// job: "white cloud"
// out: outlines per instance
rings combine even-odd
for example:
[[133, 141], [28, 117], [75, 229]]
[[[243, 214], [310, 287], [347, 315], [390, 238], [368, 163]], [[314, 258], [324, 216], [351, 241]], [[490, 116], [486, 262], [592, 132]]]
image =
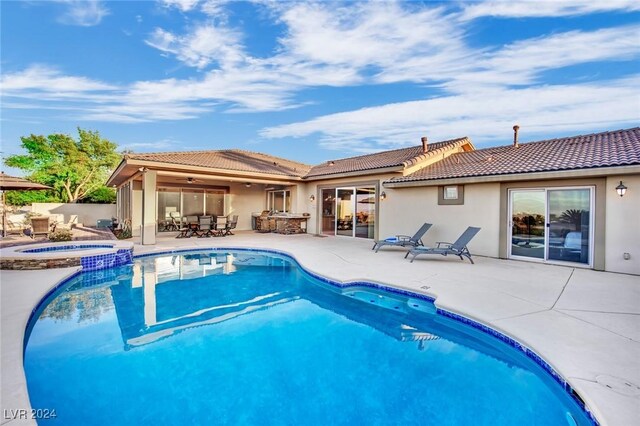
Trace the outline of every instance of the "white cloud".
[[66, 11], [58, 18], [59, 22], [67, 25], [88, 26], [94, 26], [99, 24], [103, 18], [109, 14], [109, 10], [105, 6], [102, 1], [96, 0], [55, 0], [59, 3], [66, 5]]
[[633, 11], [640, 10], [640, 4], [635, 0], [609, 0], [605, 1], [583, 0], [503, 0], [499, 1], [488, 1], [473, 3], [465, 7], [460, 17], [461, 20], [469, 20], [487, 16], [509, 18], [540, 17], [555, 17], [583, 15], [600, 12]]
[[205, 0], [201, 6], [201, 11], [209, 16], [216, 17], [226, 17], [226, 13], [224, 7], [231, 0]]
[[487, 65], [491, 68], [496, 68], [508, 72], [528, 70], [553, 69], [588, 62], [614, 60], [618, 61], [632, 58], [640, 53], [640, 25], [595, 30], [591, 32], [573, 31], [521, 41], [507, 46], [492, 56]]
[[171, 8], [177, 8], [183, 12], [187, 12], [195, 8], [199, 1], [200, 0], [161, 0], [161, 4], [166, 7]]
[[119, 147], [121, 151], [128, 150], [134, 150], [132, 151], [140, 150], [148, 152], [151, 151], [171, 150], [174, 151], [183, 149], [184, 150], [191, 148], [180, 141], [170, 138], [165, 138], [157, 141], [147, 142], [140, 142], [122, 143]]
[[607, 28], [589, 32], [573, 31], [519, 41], [492, 52], [488, 52], [475, 58], [473, 70], [455, 74], [454, 78], [442, 85], [453, 92], [464, 91], [474, 87], [496, 85], [504, 86], [511, 85], [525, 85], [534, 83], [540, 74], [549, 70], [593, 62], [630, 60], [640, 56], [640, 26], [634, 25], [612, 28]]
[[229, 66], [242, 60], [243, 56], [239, 34], [226, 28], [212, 25], [200, 25], [195, 27], [193, 31], [182, 37], [157, 27], [145, 43], [164, 52], [174, 54], [178, 60], [188, 65], [202, 69], [212, 63], [216, 63], [222, 66]]
[[[463, 28], [441, 8], [425, 7], [396, 3], [367, 3], [350, 3], [346, 6], [338, 7], [333, 3], [296, 4], [282, 13], [281, 21], [287, 25], [287, 34], [279, 40], [282, 46], [281, 57], [285, 56], [294, 61], [317, 66], [335, 66], [348, 67], [360, 75], [371, 75], [375, 82], [441, 80], [443, 72], [464, 66], [463, 59], [470, 54], [463, 42]], [[429, 58], [429, 66], [425, 68], [419, 58]]]
[[637, 97], [633, 95], [640, 83], [640, 75], [630, 78], [587, 84], [546, 86], [517, 89], [494, 88], [480, 91], [418, 101], [398, 103], [323, 116], [307, 121], [262, 129], [261, 135], [266, 138], [301, 137], [320, 134], [321, 144], [325, 148], [365, 152], [418, 144], [417, 138], [425, 134], [433, 141], [469, 135], [478, 143], [499, 139], [508, 139], [513, 123], [522, 125], [523, 133], [550, 134], [566, 131], [583, 132], [599, 128], [603, 125], [623, 127], [637, 123], [640, 118]]
[[3, 96], [20, 96], [32, 90], [46, 92], [53, 94], [57, 94], [62, 97], [74, 96], [78, 93], [111, 90], [115, 89], [115, 86], [95, 80], [92, 80], [84, 77], [70, 76], [63, 75], [59, 70], [41, 65], [34, 65], [21, 72], [5, 72], [0, 77], [0, 86]]

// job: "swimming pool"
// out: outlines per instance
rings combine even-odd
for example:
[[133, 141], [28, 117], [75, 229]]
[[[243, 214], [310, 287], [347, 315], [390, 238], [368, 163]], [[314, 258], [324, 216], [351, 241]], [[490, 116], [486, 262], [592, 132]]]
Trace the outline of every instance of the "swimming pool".
[[428, 298], [401, 292], [389, 293], [365, 285], [341, 288], [310, 276], [287, 257], [250, 251], [220, 251], [181, 253], [136, 259], [135, 265], [85, 273], [77, 276], [51, 296], [35, 313], [25, 351], [25, 369], [32, 408], [56, 409], [56, 418], [46, 423], [71, 424], [406, 424], [547, 424], [551, 425], [592, 424], [576, 403], [539, 365], [516, 349], [467, 325], [437, 313]]

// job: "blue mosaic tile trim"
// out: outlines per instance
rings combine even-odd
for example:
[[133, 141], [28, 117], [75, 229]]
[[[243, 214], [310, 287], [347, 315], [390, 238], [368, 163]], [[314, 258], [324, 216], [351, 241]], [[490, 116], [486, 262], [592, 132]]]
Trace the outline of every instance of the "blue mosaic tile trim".
[[[363, 281], [344, 283], [340, 283], [312, 272], [303, 267], [293, 256], [285, 252], [271, 249], [260, 249], [237, 247], [215, 248], [202, 248], [182, 249], [134, 255], [133, 259], [169, 254], [175, 254], [191, 252], [214, 251], [228, 252], [233, 251], [277, 254], [287, 258], [299, 267], [307, 275], [329, 285], [342, 289], [352, 287], [368, 287], [427, 301], [434, 303], [436, 299], [427, 295], [390, 287], [375, 283]], [[578, 396], [577, 392], [545, 361], [533, 351], [514, 339], [490, 327], [461, 315], [436, 307], [436, 313], [443, 316], [462, 323], [490, 335], [519, 350], [543, 368], [574, 400], [595, 426], [600, 426], [599, 422]]]
[[117, 252], [98, 255], [81, 257], [81, 265], [83, 270], [87, 271], [91, 271], [110, 268], [124, 265], [133, 262], [133, 249], [118, 249]]
[[28, 253], [32, 253], [51, 252], [69, 250], [75, 250], [81, 248], [93, 248], [97, 249], [102, 248], [113, 248], [113, 245], [81, 244], [73, 245], [55, 246], [24, 250], [21, 252]]
[[437, 315], [438, 314], [462, 323], [492, 336], [515, 348], [532, 360], [550, 375], [571, 397], [588, 417], [594, 425], [599, 426], [599, 423], [585, 405], [584, 401], [580, 398], [577, 393], [565, 379], [556, 371], [548, 363], [532, 350], [514, 339], [496, 330], [481, 323], [463, 316], [440, 308], [436, 308]]

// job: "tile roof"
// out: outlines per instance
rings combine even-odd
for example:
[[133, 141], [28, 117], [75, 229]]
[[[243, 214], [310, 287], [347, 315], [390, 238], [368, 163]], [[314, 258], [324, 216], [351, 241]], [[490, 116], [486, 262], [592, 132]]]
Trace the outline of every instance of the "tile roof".
[[340, 159], [329, 161], [312, 167], [305, 177], [305, 178], [326, 176], [345, 173], [371, 170], [375, 169], [395, 167], [407, 167], [445, 150], [452, 149], [471, 142], [467, 137], [455, 139], [433, 143], [429, 143], [427, 153], [424, 153], [421, 145], [412, 147]]
[[517, 148], [512, 145], [456, 153], [439, 162], [433, 164], [410, 175], [391, 179], [388, 183], [432, 180], [454, 178], [569, 170], [608, 167], [640, 164], [640, 127], [629, 129], [519, 144]]
[[304, 176], [309, 170], [311, 166], [301, 163], [265, 154], [235, 149], [229, 150], [190, 151], [180, 152], [173, 152], [129, 154], [125, 157], [129, 159], [149, 161], [180, 165], [195, 166], [229, 170], [270, 174], [299, 177]]

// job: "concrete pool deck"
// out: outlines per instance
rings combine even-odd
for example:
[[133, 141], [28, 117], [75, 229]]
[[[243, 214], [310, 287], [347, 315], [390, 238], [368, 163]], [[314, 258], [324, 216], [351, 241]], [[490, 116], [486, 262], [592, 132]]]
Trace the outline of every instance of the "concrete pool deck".
[[[437, 298], [436, 305], [486, 324], [512, 337], [534, 350], [568, 381], [603, 425], [640, 425], [640, 277], [544, 264], [474, 257], [475, 265], [453, 257], [423, 256], [410, 263], [403, 258], [405, 251], [398, 248], [384, 248], [377, 254], [371, 251], [372, 240], [338, 238], [320, 238], [309, 235], [286, 235], [238, 232], [237, 235], [221, 238], [205, 238], [175, 239], [172, 234], [159, 236], [156, 246], [135, 245], [134, 254], [160, 252], [175, 249], [213, 247], [240, 247], [277, 249], [291, 254], [308, 270], [342, 282], [367, 280], [428, 294]], [[61, 280], [75, 272], [77, 267], [36, 271], [0, 271], [1, 342], [2, 424], [35, 424], [32, 420], [11, 419], [9, 410], [30, 409], [22, 362], [22, 349], [25, 327], [31, 311], [44, 295]]]

